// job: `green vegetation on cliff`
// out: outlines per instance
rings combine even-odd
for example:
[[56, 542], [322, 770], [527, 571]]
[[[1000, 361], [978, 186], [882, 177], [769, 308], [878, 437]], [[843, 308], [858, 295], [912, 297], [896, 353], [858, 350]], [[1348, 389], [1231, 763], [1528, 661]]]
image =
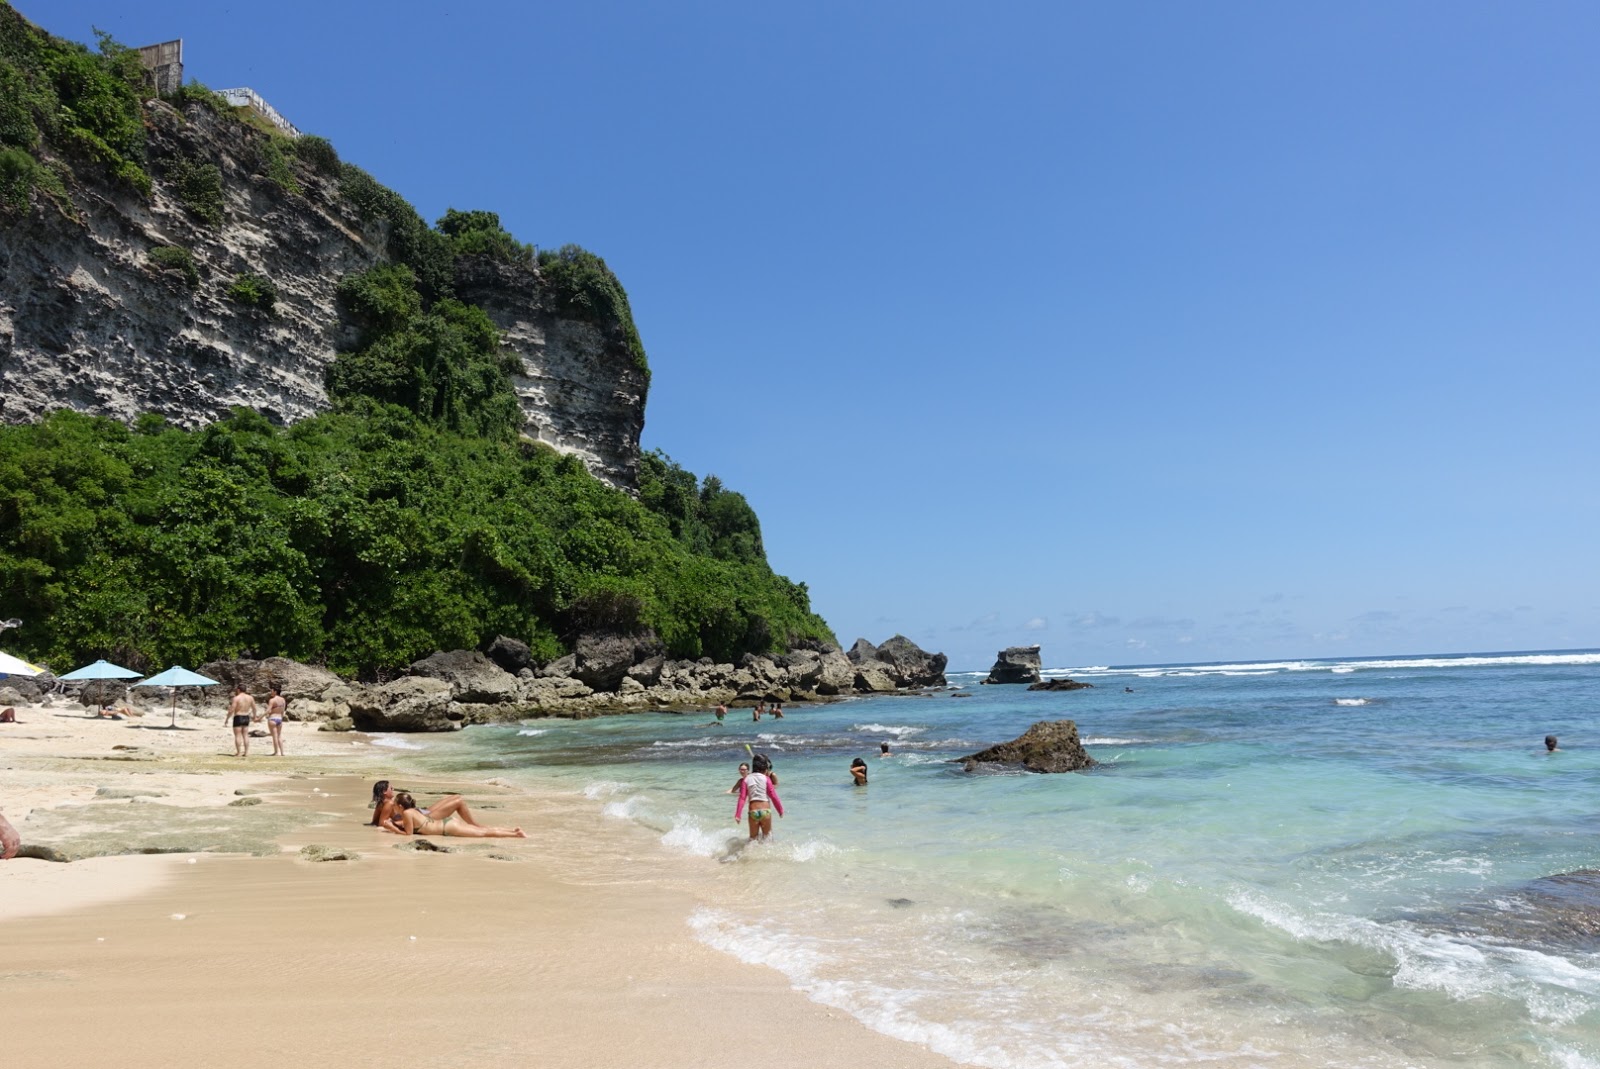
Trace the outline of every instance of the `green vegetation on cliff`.
[[191, 434], [146, 416], [135, 428], [63, 410], [39, 424], [0, 428], [0, 605], [25, 621], [7, 644], [60, 665], [98, 654], [141, 667], [195, 662], [247, 652], [325, 662], [340, 671], [383, 676], [438, 648], [476, 647], [501, 633], [525, 639], [544, 659], [558, 656], [584, 630], [653, 628], [674, 656], [729, 658], [831, 633], [810, 610], [806, 587], [773, 574], [762, 556], [759, 524], [744, 500], [708, 479], [697, 489], [694, 477], [656, 453], [644, 458], [641, 501], [594, 480], [578, 460], [534, 443], [461, 434], [437, 427], [396, 406], [369, 402], [281, 429], [247, 409]]

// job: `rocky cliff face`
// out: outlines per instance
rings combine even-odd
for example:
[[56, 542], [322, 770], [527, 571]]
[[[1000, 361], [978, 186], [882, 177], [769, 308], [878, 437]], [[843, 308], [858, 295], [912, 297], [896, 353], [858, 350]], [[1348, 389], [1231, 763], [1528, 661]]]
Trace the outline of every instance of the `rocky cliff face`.
[[[152, 411], [183, 427], [198, 427], [237, 405], [254, 408], [279, 423], [295, 422], [329, 407], [323, 371], [355, 337], [335, 295], [340, 279], [384, 261], [388, 223], [367, 219], [341, 195], [338, 179], [291, 160], [293, 191], [269, 177], [270, 139], [263, 132], [196, 102], [182, 108], [151, 100], [145, 110], [153, 188], [148, 198], [85, 165], [68, 184], [69, 207], [36, 195], [29, 210], [0, 224], [0, 418], [28, 422], [60, 406], [128, 421]], [[522, 364], [516, 383], [529, 435], [580, 457], [597, 477], [624, 488], [634, 485], [646, 387], [645, 376], [612, 331], [555, 315], [537, 268], [469, 257], [458, 263], [460, 297], [485, 308]], [[221, 172], [224, 201], [219, 225], [202, 223], [181, 203], [173, 176], [185, 159], [215, 164]], [[242, 305], [227, 296], [237, 275], [249, 273], [271, 280], [279, 297], [271, 313]], [[150, 250], [165, 246], [189, 250], [199, 275], [196, 285], [151, 263]]]

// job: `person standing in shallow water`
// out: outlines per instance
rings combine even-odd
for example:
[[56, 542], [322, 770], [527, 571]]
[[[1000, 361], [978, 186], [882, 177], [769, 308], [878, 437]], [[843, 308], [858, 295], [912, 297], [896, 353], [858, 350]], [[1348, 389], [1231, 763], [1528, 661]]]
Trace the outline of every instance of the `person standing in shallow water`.
[[248, 756], [249, 734], [249, 726], [256, 717], [257, 706], [255, 700], [241, 683], [235, 687], [235, 693], [230, 702], [227, 714], [230, 718], [235, 745], [235, 756], [243, 758]]
[[783, 815], [782, 805], [777, 795], [775, 778], [769, 775], [771, 768], [769, 759], [763, 754], [757, 754], [752, 758], [751, 772], [742, 779], [735, 812], [735, 823], [739, 822], [743, 811], [748, 803], [749, 837], [752, 841], [771, 837], [774, 809], [779, 816]]
[[851, 762], [850, 771], [856, 786], [866, 786], [868, 782], [868, 768], [866, 762], [861, 758], [857, 757]]

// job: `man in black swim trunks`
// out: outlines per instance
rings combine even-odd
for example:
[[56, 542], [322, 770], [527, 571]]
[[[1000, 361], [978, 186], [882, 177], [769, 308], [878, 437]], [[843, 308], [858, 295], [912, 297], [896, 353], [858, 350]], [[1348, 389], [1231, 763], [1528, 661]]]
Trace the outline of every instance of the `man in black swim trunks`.
[[235, 687], [235, 693], [230, 703], [228, 711], [231, 721], [236, 751], [234, 757], [247, 757], [249, 740], [248, 730], [251, 723], [256, 717], [257, 708], [255, 700], [241, 683]]

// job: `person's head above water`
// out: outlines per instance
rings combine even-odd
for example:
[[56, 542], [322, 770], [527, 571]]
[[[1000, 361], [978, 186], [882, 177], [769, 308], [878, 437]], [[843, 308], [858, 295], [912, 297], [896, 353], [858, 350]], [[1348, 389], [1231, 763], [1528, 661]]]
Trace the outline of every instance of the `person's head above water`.
[[741, 762], [738, 767], [741, 775], [746, 775], [750, 773], [751, 767], [748, 762]]
[[858, 757], [853, 759], [850, 766], [852, 769], [857, 768], [863, 768], [867, 767], [864, 759]]
[[752, 770], [757, 773], [768, 773], [771, 769], [771, 763], [765, 754], [755, 754], [752, 759], [751, 766]]
[[1558, 746], [1558, 740], [1556, 736], [1552, 735], [1546, 735], [1544, 741], [1548, 752], [1553, 752], [1557, 750]]
[[880, 752], [887, 755], [890, 751], [890, 745], [887, 741], [880, 744]]

